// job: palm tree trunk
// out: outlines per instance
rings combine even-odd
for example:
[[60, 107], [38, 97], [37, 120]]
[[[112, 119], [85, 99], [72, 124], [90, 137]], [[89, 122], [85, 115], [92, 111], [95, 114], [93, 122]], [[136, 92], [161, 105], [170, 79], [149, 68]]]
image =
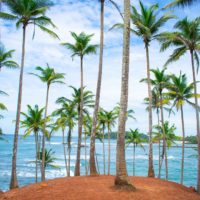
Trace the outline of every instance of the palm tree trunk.
[[[158, 178], [160, 178], [161, 168], [160, 167], [161, 163], [160, 156], [160, 136], [159, 138], [158, 151]], [[160, 121], [159, 108], [157, 111], [158, 125], [159, 127], [160, 125]]]
[[116, 155], [116, 172], [115, 185], [118, 187], [125, 187], [126, 189], [135, 190], [135, 188], [130, 182], [128, 178], [126, 166], [125, 153], [125, 133], [126, 117], [128, 101], [128, 97], [129, 75], [129, 65], [130, 43], [130, 0], [124, 0], [124, 22], [123, 43], [123, 56], [122, 67], [121, 88], [120, 107], [119, 120], [118, 127], [118, 131]]
[[20, 120], [21, 107], [22, 101], [22, 96], [23, 78], [24, 65], [25, 55], [25, 50], [26, 32], [26, 25], [23, 25], [23, 35], [22, 48], [21, 65], [19, 81], [19, 88], [18, 95], [17, 110], [16, 119], [15, 130], [13, 146], [12, 164], [11, 178], [10, 185], [10, 189], [18, 188], [18, 184], [16, 172], [17, 153], [18, 143], [19, 126]]
[[35, 181], [37, 184], [38, 180], [38, 133], [37, 132], [33, 135], [35, 135], [35, 140], [36, 150], [35, 148], [36, 152], [35, 163], [36, 164], [35, 168], [36, 166], [35, 171]]
[[108, 175], [110, 175], [110, 129], [108, 124]]
[[62, 129], [62, 137], [63, 147], [64, 157], [66, 172], [67, 175], [68, 173], [68, 165], [67, 167], [68, 163], [67, 165], [66, 153], [65, 142], [65, 131], [66, 130]]
[[71, 165], [70, 167], [71, 159], [71, 128], [69, 128], [68, 135], [68, 140], [67, 138], [68, 144], [68, 165], [67, 176], [70, 177], [70, 169]]
[[135, 176], [135, 144], [133, 144], [133, 176]]
[[80, 161], [81, 145], [82, 130], [83, 116], [83, 56], [81, 56], [80, 61], [81, 62], [80, 65], [81, 65], [80, 67], [81, 83], [81, 96], [80, 109], [78, 123], [78, 141], [77, 154], [76, 158], [75, 173], [74, 175], [76, 176], [80, 176]]
[[42, 181], [45, 181], [45, 146], [46, 130], [46, 122], [48, 107], [49, 91], [50, 86], [48, 83], [47, 86], [46, 98], [45, 109], [44, 119], [45, 119], [43, 130], [42, 143], [42, 158], [41, 173], [41, 177]]
[[182, 145], [182, 156], [181, 171], [181, 179], [180, 183], [183, 184], [184, 176], [184, 161], [185, 147], [185, 133], [184, 118], [183, 107], [181, 104], [181, 115], [182, 129], [182, 138], [183, 136]]
[[97, 85], [96, 94], [95, 106], [94, 110], [93, 119], [92, 131], [90, 145], [90, 175], [97, 175], [97, 171], [96, 169], [94, 151], [95, 153], [95, 140], [96, 132], [97, 120], [97, 116], [99, 108], [100, 97], [101, 87], [102, 77], [103, 59], [103, 55], [104, 37], [104, 4], [105, 0], [101, 0], [101, 17], [100, 34], [100, 49], [99, 64], [99, 68]]
[[102, 138], [103, 142], [102, 140], [103, 144], [103, 158], [104, 172], [104, 176], [106, 174], [105, 163], [105, 142], [104, 135], [105, 133], [104, 132], [105, 128], [103, 124], [103, 140]]
[[149, 53], [148, 42], [145, 42], [146, 55], [147, 67], [147, 72], [148, 88], [149, 104], [149, 160], [148, 173], [148, 177], [155, 177], [153, 163], [153, 150], [152, 133], [152, 93], [151, 89], [150, 72], [150, 68]]
[[198, 140], [198, 167], [197, 184], [197, 191], [200, 195], [200, 130], [199, 117], [198, 104], [198, 100], [196, 95], [197, 93], [196, 77], [195, 73], [194, 60], [193, 50], [190, 51], [191, 58], [192, 70], [193, 78], [194, 86], [195, 102], [196, 119], [197, 136]]
[[[162, 98], [162, 93], [160, 90], [160, 102], [161, 106], [160, 104], [161, 116], [161, 120], [163, 132], [163, 147], [162, 158], [159, 168], [161, 169], [159, 169], [161, 172], [162, 164], [165, 157], [165, 165], [167, 165], [166, 160], [166, 140], [165, 136], [164, 121], [164, 115], [162, 103], [163, 99]], [[168, 179], [168, 172], [167, 167], [165, 167], [166, 173], [166, 179]]]
[[85, 171], [86, 177], [88, 174], [87, 161], [87, 153], [86, 140], [86, 130], [85, 132], [84, 139], [85, 153]]
[[167, 151], [167, 147], [165, 143], [165, 162], [166, 176], [166, 180], [168, 180], [168, 162]]

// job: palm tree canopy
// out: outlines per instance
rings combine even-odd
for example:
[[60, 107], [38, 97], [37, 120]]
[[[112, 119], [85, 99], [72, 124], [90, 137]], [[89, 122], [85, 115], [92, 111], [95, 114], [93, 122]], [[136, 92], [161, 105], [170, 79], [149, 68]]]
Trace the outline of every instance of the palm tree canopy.
[[62, 43], [61, 45], [65, 46], [68, 49], [72, 52], [72, 59], [75, 56], [83, 57], [85, 55], [91, 54], [95, 54], [97, 50], [98, 45], [91, 45], [90, 43], [91, 39], [94, 34], [92, 34], [88, 35], [83, 32], [78, 35], [74, 32], [71, 32], [71, 35], [75, 41], [75, 43], [74, 44], [68, 43]]
[[143, 3], [140, 0], [140, 14], [137, 9], [133, 6], [132, 7], [131, 19], [133, 24], [134, 24], [135, 28], [132, 29], [132, 32], [136, 34], [137, 36], [142, 37], [146, 45], [147, 44], [148, 45], [151, 40], [154, 39], [159, 30], [159, 28], [165, 24], [168, 20], [174, 18], [174, 16], [168, 13], [166, 13], [160, 17], [158, 15], [158, 4], [155, 4], [149, 7], [145, 7]]
[[170, 126], [169, 122], [167, 121], [165, 121], [163, 127], [158, 125], [153, 128], [156, 130], [154, 134], [160, 137], [160, 139], [165, 139], [166, 141], [167, 147], [169, 148], [171, 147], [174, 142], [175, 144], [176, 137], [175, 132], [176, 128], [174, 124]]
[[30, 73], [31, 74], [37, 76], [42, 82], [47, 83], [48, 86], [54, 83], [64, 84], [63, 80], [64, 80], [65, 77], [63, 76], [66, 74], [62, 73], [56, 73], [54, 69], [54, 68], [49, 67], [48, 63], [46, 68], [43, 68], [39, 66], [35, 68], [40, 74]]
[[[171, 81], [167, 87], [168, 88], [168, 92], [165, 94], [169, 96], [169, 100], [172, 100], [173, 102], [172, 108], [173, 107], [175, 106], [178, 111], [182, 105], [186, 102], [193, 106], [194, 106], [194, 103], [190, 102], [189, 99], [193, 98], [195, 94], [194, 93], [194, 83], [187, 84], [187, 78], [185, 74], [181, 74], [181, 72], [179, 76], [173, 75], [171, 75]], [[200, 97], [200, 94], [197, 94], [197, 97]]]
[[[79, 113], [80, 111], [81, 95], [81, 88], [76, 88], [72, 86], [69, 87], [73, 90], [72, 97], [72, 99], [64, 98], [66, 97], [61, 97], [57, 99], [56, 103], [61, 103], [61, 104], [65, 102], [69, 102], [75, 105], [77, 110], [78, 110]], [[89, 114], [88, 108], [93, 108], [94, 106], [94, 102], [93, 98], [94, 96], [91, 91], [85, 89], [85, 86], [83, 89], [83, 113], [85, 114]]]
[[134, 129], [136, 130], [130, 129], [127, 136], [126, 143], [127, 146], [131, 144], [133, 144], [137, 146], [138, 146], [138, 145], [144, 149], [143, 145], [142, 144], [144, 141], [142, 135], [143, 134], [139, 132], [139, 129]]
[[197, 66], [197, 70], [199, 66], [199, 54], [198, 56], [200, 49], [200, 17], [198, 17], [193, 20], [189, 20], [188, 18], [185, 18], [177, 22], [174, 26], [174, 28], [178, 30], [175, 32], [164, 32], [158, 35], [157, 38], [161, 44], [161, 51], [164, 51], [170, 47], [174, 46], [176, 48], [170, 56], [165, 65], [167, 65], [172, 62], [179, 60], [179, 58], [185, 54], [188, 50], [193, 52], [194, 54], [194, 58], [196, 62]]
[[10, 11], [10, 13], [0, 12], [0, 18], [2, 18], [8, 20], [15, 20], [16, 22], [16, 27], [18, 28], [22, 26], [24, 27], [30, 24], [31, 24], [38, 27], [43, 31], [47, 33], [51, 36], [55, 38], [59, 38], [58, 37], [54, 32], [47, 28], [47, 26], [56, 27], [53, 23], [50, 18], [48, 18], [45, 14], [48, 9], [53, 5], [52, 1], [48, 0], [14, 0], [16, 1], [11, 0], [7, 0], [3, 3], [7, 6]]
[[[7, 107], [2, 103], [0, 103], [0, 111], [6, 111], [7, 109]], [[5, 92], [0, 90], [0, 95], [9, 95]], [[0, 114], [0, 119], [4, 118], [2, 117], [4, 116]]]
[[189, 6], [195, 3], [196, 2], [198, 2], [198, 0], [175, 0], [173, 1], [167, 5], [166, 4], [165, 8], [169, 8], [179, 6], [185, 7], [183, 6]]
[[0, 42], [0, 71], [2, 67], [13, 68], [17, 68], [20, 66], [17, 63], [12, 60], [11, 60], [13, 52], [15, 51], [13, 50], [6, 51], [5, 46], [4, 47], [3, 43]]
[[33, 108], [29, 105], [27, 105], [28, 111], [27, 109], [27, 113], [21, 112], [21, 116], [22, 115], [24, 119], [20, 121], [21, 125], [21, 128], [25, 128], [25, 131], [23, 137], [24, 138], [31, 134], [33, 132], [35, 134], [36, 134], [43, 131], [43, 126], [45, 121], [43, 117], [44, 108], [42, 108], [40, 109], [38, 105], [35, 105]]

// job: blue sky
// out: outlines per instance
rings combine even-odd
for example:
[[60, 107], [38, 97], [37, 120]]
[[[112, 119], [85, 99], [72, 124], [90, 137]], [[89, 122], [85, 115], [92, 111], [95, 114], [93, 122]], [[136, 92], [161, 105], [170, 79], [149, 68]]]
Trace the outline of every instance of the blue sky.
[[[97, 0], [89, 1], [56, 0], [55, 4], [47, 14], [51, 18], [58, 28], [54, 30], [60, 36], [60, 41], [51, 38], [37, 29], [35, 39], [32, 40], [33, 26], [28, 28], [26, 47], [26, 52], [24, 82], [23, 92], [22, 111], [26, 112], [26, 108], [27, 104], [33, 105], [37, 104], [42, 107], [44, 106], [46, 89], [44, 84], [40, 82], [37, 78], [27, 74], [34, 71], [35, 66], [46, 66], [46, 62], [57, 71], [66, 74], [65, 86], [55, 85], [51, 87], [49, 103], [49, 113], [56, 109], [55, 100], [61, 96], [71, 97], [71, 89], [67, 86], [71, 85], [79, 87], [80, 83], [79, 74], [79, 58], [72, 60], [69, 51], [59, 45], [62, 42], [73, 42], [70, 36], [70, 30], [79, 33], [83, 31], [89, 34], [94, 33], [92, 43], [99, 44], [99, 15], [100, 5]], [[105, 6], [105, 40], [104, 63], [101, 102], [101, 106], [106, 109], [110, 110], [119, 102], [120, 92], [122, 49], [122, 32], [117, 30], [107, 31], [114, 24], [121, 21], [119, 14], [107, 0]], [[148, 127], [148, 115], [143, 104], [143, 100], [147, 95], [147, 86], [139, 81], [146, 76], [146, 66], [144, 45], [140, 39], [132, 35], [131, 37], [130, 70], [129, 101], [129, 108], [135, 110], [136, 121], [129, 120], [127, 124], [127, 129], [132, 128], [138, 128], [145, 133]], [[2, 69], [0, 76], [1, 86], [0, 90], [6, 91], [10, 97], [1, 97], [1, 101], [7, 105], [9, 111], [3, 113], [5, 118], [0, 121], [0, 125], [6, 133], [14, 133], [14, 123], [16, 111], [18, 88], [19, 70]], [[1, 40], [5, 45], [8, 50], [12, 49], [16, 50], [13, 59], [20, 64], [21, 50], [21, 43], [22, 33], [20, 29], [16, 30], [14, 23], [0, 21], [1, 33]], [[95, 92], [98, 69], [98, 54], [84, 58], [84, 83], [90, 91]], [[161, 68], [173, 49], [168, 50], [164, 53], [159, 53], [159, 44], [155, 41], [153, 41], [150, 48], [150, 60], [152, 68]], [[191, 81], [191, 71], [190, 62], [187, 55], [179, 61], [168, 66], [168, 72], [179, 74], [180, 70], [187, 74], [190, 83]], [[195, 135], [195, 112], [190, 106], [184, 105], [185, 117], [186, 135]], [[175, 9], [174, 13], [180, 18], [187, 16], [192, 19], [198, 16], [200, 4], [195, 5], [185, 9], [181, 8]], [[177, 126], [177, 134], [181, 136], [181, 126], [179, 112], [175, 116], [171, 116], [170, 121]], [[174, 19], [161, 29], [163, 30], [172, 30]], [[147, 5], [154, 3], [159, 3], [155, 0], [142, 1]], [[123, 0], [116, 0], [116, 1], [123, 10]], [[138, 7], [139, 1], [134, 0], [131, 4]], [[160, 5], [164, 6], [163, 2], [167, 3], [170, 1], [159, 1]], [[2, 10], [7, 11], [4, 5]], [[156, 123], [156, 116], [153, 121]], [[200, 79], [198, 74], [197, 79]]]

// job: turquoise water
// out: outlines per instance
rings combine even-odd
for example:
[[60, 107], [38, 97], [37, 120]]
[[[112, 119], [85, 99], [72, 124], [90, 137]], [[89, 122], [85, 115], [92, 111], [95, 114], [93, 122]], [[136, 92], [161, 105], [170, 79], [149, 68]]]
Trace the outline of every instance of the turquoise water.
[[[35, 164], [30, 162], [35, 160], [35, 147], [34, 138], [31, 136], [23, 140], [19, 139], [19, 144], [17, 166], [17, 175], [20, 186], [26, 185], [30, 183], [34, 183], [35, 179]], [[12, 146], [12, 141], [13, 137], [10, 135], [6, 135], [5, 138], [9, 142], [0, 141], [0, 190], [8, 190], [9, 186], [11, 168]], [[55, 156], [57, 159], [55, 163], [56, 165], [60, 166], [60, 169], [54, 169], [48, 168], [46, 174], [47, 179], [52, 179], [58, 177], [64, 177], [66, 174], [64, 161], [63, 157], [63, 153], [62, 138], [56, 136], [52, 138], [51, 143], [47, 142], [47, 148], [52, 148], [55, 152]], [[185, 165], [184, 184], [187, 186], [196, 186], [197, 174], [197, 159], [193, 155], [197, 153], [194, 149], [190, 148], [185, 148]], [[179, 182], [180, 178], [181, 152], [181, 148], [172, 148], [168, 150], [169, 168], [169, 180]], [[138, 176], [147, 176], [148, 158], [148, 145], [144, 143], [145, 151], [137, 146], [136, 153], [136, 168], [135, 174]], [[126, 159], [128, 172], [129, 176], [133, 174], [133, 161], [132, 146], [129, 146], [126, 150]], [[98, 162], [99, 169], [102, 174], [103, 172], [103, 164], [102, 147], [102, 143], [97, 140], [96, 143], [96, 150]], [[116, 146], [116, 141], [111, 139], [111, 174], [115, 174]], [[74, 170], [76, 154], [76, 147], [77, 138], [73, 138], [72, 143], [71, 169], [72, 175]], [[158, 169], [158, 148], [157, 144], [154, 144], [154, 165], [156, 176]], [[82, 148], [81, 157], [81, 175], [85, 175], [85, 150], [86, 149]], [[108, 144], [106, 140], [105, 149], [106, 147], [106, 154], [108, 150]], [[89, 157], [89, 148], [87, 148], [87, 160]], [[164, 168], [162, 172], [162, 176], [164, 179]], [[89, 141], [87, 141], [87, 145], [89, 146]], [[107, 154], [106, 155], [106, 162], [107, 160]], [[194, 146], [193, 144], [188, 146]]]

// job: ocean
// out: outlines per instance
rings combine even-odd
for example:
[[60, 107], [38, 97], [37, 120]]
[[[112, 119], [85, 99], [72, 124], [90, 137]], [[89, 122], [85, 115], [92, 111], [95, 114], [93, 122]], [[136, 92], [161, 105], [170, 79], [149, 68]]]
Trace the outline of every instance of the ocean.
[[[17, 174], [18, 180], [20, 187], [35, 182], [35, 164], [31, 161], [35, 161], [35, 145], [33, 136], [30, 136], [25, 139], [19, 138], [19, 144], [17, 160]], [[0, 190], [5, 191], [9, 189], [9, 185], [11, 172], [11, 164], [12, 154], [13, 136], [11, 135], [5, 135], [5, 139], [8, 141], [0, 141]], [[60, 169], [50, 168], [46, 168], [46, 179], [52, 179], [60, 177], [65, 177], [66, 173], [63, 152], [62, 138], [58, 136], [54, 136], [51, 140], [51, 142], [46, 141], [46, 148], [49, 149], [51, 148], [55, 153], [56, 160], [54, 164], [60, 167]], [[196, 187], [197, 177], [197, 158], [194, 156], [198, 153], [192, 148], [185, 148], [185, 160], [184, 181], [184, 185]], [[181, 148], [175, 148], [173, 147], [168, 150], [169, 180], [179, 183], [180, 181], [181, 153]], [[144, 144], [144, 150], [140, 147], [136, 148], [135, 176], [147, 176], [148, 168], [148, 144]], [[133, 174], [133, 146], [131, 145], [126, 148], [126, 156], [127, 170], [129, 175], [132, 176]], [[99, 170], [102, 175], [103, 173], [103, 163], [102, 144], [98, 139], [96, 142], [96, 152]], [[116, 140], [111, 140], [111, 174], [115, 175], [116, 155]], [[73, 137], [72, 141], [71, 164], [71, 174], [73, 175], [76, 160], [77, 138]], [[158, 173], [158, 145], [154, 144], [153, 148], [154, 152], [154, 166], [156, 177]], [[81, 154], [81, 175], [85, 175], [85, 149], [86, 148], [82, 147]], [[108, 141], [105, 139], [106, 164], [107, 165], [108, 155]], [[87, 140], [87, 163], [89, 158], [89, 140]], [[163, 179], [165, 175], [164, 162], [161, 175]], [[194, 147], [197, 145], [186, 144], [186, 147]], [[107, 172], [107, 166], [106, 165], [106, 172]], [[182, 144], [178, 144], [179, 146]], [[40, 178], [40, 172], [39, 175]]]

